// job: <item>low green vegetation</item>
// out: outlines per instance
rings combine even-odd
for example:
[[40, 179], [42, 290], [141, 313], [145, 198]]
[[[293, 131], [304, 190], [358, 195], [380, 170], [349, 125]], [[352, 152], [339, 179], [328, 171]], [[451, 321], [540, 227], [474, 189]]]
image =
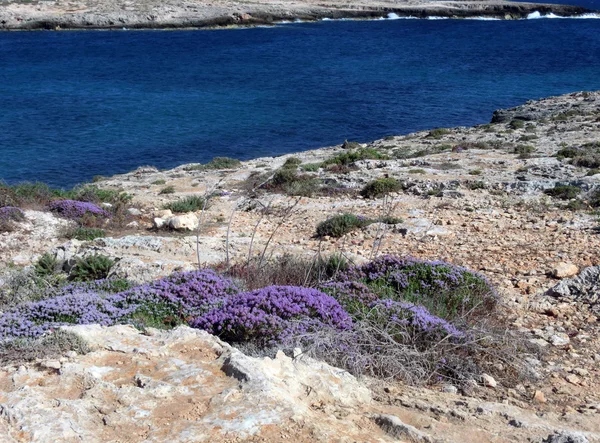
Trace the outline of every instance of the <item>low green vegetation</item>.
[[106, 236], [106, 232], [103, 229], [93, 228], [78, 227], [72, 231], [68, 233], [67, 237], [73, 239], [84, 241], [91, 241], [97, 238], [102, 238]]
[[408, 173], [411, 174], [426, 174], [426, 172], [425, 170], [421, 168], [416, 168], [418, 169], [412, 169], [408, 170]]
[[168, 209], [175, 213], [185, 213], [198, 211], [203, 209], [208, 206], [208, 202], [203, 196], [193, 195], [176, 201], [168, 203], [163, 206], [163, 209]]
[[164, 195], [173, 194], [176, 192], [174, 186], [171, 185], [164, 188], [163, 188], [159, 191], [159, 195]]
[[568, 200], [576, 198], [581, 192], [580, 188], [576, 186], [566, 185], [555, 185], [555, 187], [544, 191], [545, 194], [558, 199], [564, 200]]
[[231, 169], [235, 169], [241, 166], [241, 161], [237, 159], [226, 157], [215, 157], [209, 162], [205, 164], [190, 166], [185, 169], [188, 171], [199, 171], [212, 170]]
[[444, 135], [450, 134], [450, 130], [449, 130], [445, 128], [437, 128], [432, 130], [431, 130], [426, 137], [429, 138], [437, 139], [441, 139]]
[[371, 159], [378, 160], [385, 160], [389, 159], [389, 157], [375, 149], [371, 148], [361, 148], [348, 152], [344, 152], [324, 161], [322, 164], [323, 167], [333, 165], [347, 166], [358, 161]]
[[316, 230], [316, 236], [320, 238], [327, 236], [335, 238], [341, 237], [349, 233], [366, 227], [374, 223], [383, 223], [391, 225], [404, 222], [401, 218], [390, 216], [385, 216], [374, 219], [356, 215], [349, 213], [342, 214], [333, 216], [318, 224]]
[[166, 180], [162, 179], [159, 179], [154, 181], [150, 184], [155, 185], [164, 185], [166, 184]]
[[522, 159], [526, 159], [531, 158], [532, 153], [536, 151], [534, 147], [529, 145], [519, 144], [513, 149], [513, 153], [518, 155], [518, 158]]
[[384, 177], [372, 181], [365, 185], [361, 191], [361, 196], [368, 198], [377, 198], [382, 197], [392, 192], [399, 192], [402, 188], [402, 184], [397, 180], [393, 178]]
[[519, 119], [513, 119], [508, 125], [511, 129], [515, 130], [524, 128], [525, 127], [525, 123], [523, 120]]
[[296, 169], [301, 165], [302, 161], [302, 160], [296, 157], [291, 157], [287, 158], [282, 167], [282, 168], [289, 169]]
[[115, 263], [112, 259], [103, 255], [96, 254], [77, 259], [75, 266], [72, 269], [70, 273], [70, 278], [75, 281], [87, 281], [98, 280], [107, 278], [111, 270]]
[[480, 169], [469, 170], [469, 175], [472, 175], [477, 176], [482, 175], [483, 171]]

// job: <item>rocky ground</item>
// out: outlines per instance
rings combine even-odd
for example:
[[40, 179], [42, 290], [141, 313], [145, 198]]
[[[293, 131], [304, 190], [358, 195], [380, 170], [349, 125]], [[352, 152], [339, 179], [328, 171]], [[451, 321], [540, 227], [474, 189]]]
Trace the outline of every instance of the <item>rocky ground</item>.
[[[357, 263], [383, 253], [444, 260], [482, 272], [498, 286], [512, 326], [543, 350], [539, 359], [531, 362], [537, 371], [533, 380], [509, 386], [486, 380], [466, 393], [441, 385], [427, 389], [356, 381], [347, 374], [317, 362], [287, 359], [261, 360], [243, 356], [212, 336], [185, 328], [143, 335], [128, 327], [78, 327], [74, 330], [99, 348], [86, 356], [67, 355], [60, 360], [0, 370], [0, 428], [15, 441], [49, 441], [50, 435], [65, 435], [64, 441], [78, 440], [78, 436], [95, 435], [99, 441], [165, 441], [164, 434], [179, 435], [178, 441], [281, 441], [528, 441], [575, 442], [600, 441], [600, 339], [599, 332], [600, 221], [592, 209], [590, 197], [600, 186], [600, 171], [557, 156], [558, 151], [600, 142], [600, 91], [555, 97], [494, 113], [491, 124], [468, 128], [443, 129], [387, 138], [360, 146], [351, 143], [288, 156], [250, 160], [233, 169], [213, 170], [189, 164], [165, 172], [149, 166], [96, 183], [103, 188], [123, 190], [133, 196], [135, 221], [108, 237], [85, 242], [60, 237], [68, 223], [44, 212], [29, 210], [16, 232], [0, 234], [0, 261], [24, 267], [49, 250], [62, 260], [97, 252], [120, 259], [114, 273], [140, 282], [197, 266], [196, 236], [186, 228], [195, 229], [202, 217], [198, 240], [201, 264], [223, 263], [228, 252], [232, 261], [245, 260], [255, 229], [254, 252], [275, 256], [289, 252], [306, 256], [340, 252]], [[327, 184], [328, 192], [306, 198], [252, 190], [254, 185], [277, 171], [292, 156], [301, 160], [300, 172]], [[376, 223], [340, 238], [314, 238], [316, 225], [330, 216], [346, 212], [373, 218], [385, 215], [403, 219], [392, 226]], [[176, 215], [161, 208], [164, 204], [192, 195], [214, 195], [210, 208], [203, 213]], [[371, 180], [390, 176], [402, 182], [402, 191], [377, 199], [363, 198], [357, 191]], [[345, 167], [319, 167], [313, 165], [341, 154], [367, 148], [386, 159], [361, 160]], [[557, 185], [578, 186], [580, 195], [563, 200], [545, 194]], [[139, 417], [152, 417], [152, 430], [139, 425]], [[270, 405], [244, 413], [261, 402]], [[174, 194], [160, 193], [172, 185]]]
[[314, 0], [292, 1], [271, 0], [249, 1], [222, 0], [206, 1], [183, 0], [134, 2], [127, 0], [115, 0], [101, 1], [91, 0], [65, 1], [61, 0], [30, 2], [0, 0], [0, 29], [43, 29], [164, 28], [205, 27], [269, 24], [279, 21], [316, 20], [327, 18], [374, 18], [385, 17], [391, 13], [401, 16], [425, 17], [432, 16], [455, 17], [468, 17], [523, 18], [535, 11], [545, 14], [552, 13], [563, 16], [579, 15], [590, 11], [576, 6], [528, 3], [515, 3], [501, 0], [471, 1], [404, 1], [382, 0], [374, 1], [354, 0], [343, 2], [319, 2]]

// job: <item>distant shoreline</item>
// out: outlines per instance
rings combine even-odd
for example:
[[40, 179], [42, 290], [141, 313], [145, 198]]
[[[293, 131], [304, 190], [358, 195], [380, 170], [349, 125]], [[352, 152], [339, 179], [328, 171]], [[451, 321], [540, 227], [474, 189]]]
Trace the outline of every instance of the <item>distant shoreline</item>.
[[288, 21], [316, 22], [325, 19], [381, 19], [393, 14], [399, 18], [425, 19], [434, 17], [454, 19], [482, 18], [507, 20], [522, 19], [535, 12], [543, 16], [551, 14], [562, 17], [578, 16], [596, 12], [583, 7], [567, 5], [497, 1], [467, 2], [454, 1], [435, 3], [413, 3], [399, 6], [398, 3], [376, 2], [370, 4], [353, 1], [338, 5], [334, 3], [325, 5], [314, 3], [309, 0], [305, 3], [296, 3], [292, 6], [274, 3], [226, 3], [220, 6], [219, 1], [204, 4], [192, 3], [187, 0], [171, 0], [166, 3], [146, 3], [128, 7], [118, 1], [108, 2], [100, 6], [87, 4], [85, 0], [79, 0], [76, 8], [69, 2], [69, 9], [62, 9], [61, 2], [34, 5], [21, 3], [11, 3], [0, 6], [0, 30], [117, 30], [121, 29], [134, 30], [216, 29], [273, 25]]

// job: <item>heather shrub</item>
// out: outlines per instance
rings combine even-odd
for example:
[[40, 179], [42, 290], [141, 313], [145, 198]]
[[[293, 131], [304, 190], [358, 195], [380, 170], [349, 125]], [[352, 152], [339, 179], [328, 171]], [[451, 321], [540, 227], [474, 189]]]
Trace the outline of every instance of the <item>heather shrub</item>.
[[517, 129], [521, 129], [525, 127], [525, 123], [523, 120], [519, 119], [513, 119], [509, 124], [508, 126], [512, 129], [517, 130]]
[[70, 332], [59, 329], [47, 335], [38, 338], [30, 339], [17, 339], [0, 341], [0, 366], [11, 365], [33, 361], [37, 359], [46, 359], [63, 357], [68, 351], [74, 351], [81, 355], [88, 353], [90, 349], [86, 342], [78, 336]]
[[353, 214], [345, 213], [347, 214], [336, 215], [318, 224], [316, 230], [316, 236], [321, 237], [328, 236], [338, 238], [343, 236], [355, 230], [362, 228], [373, 222], [371, 220], [361, 216], [357, 216]]
[[49, 210], [65, 218], [80, 221], [86, 216], [95, 218], [104, 219], [111, 217], [108, 212], [94, 204], [89, 202], [84, 202], [72, 200], [55, 200], [50, 203]]
[[174, 202], [163, 205], [163, 209], [169, 209], [175, 213], [185, 213], [198, 211], [208, 207], [208, 201], [204, 197], [200, 196], [189, 196], [185, 198]]
[[361, 190], [361, 195], [367, 198], [377, 198], [382, 197], [387, 194], [393, 192], [397, 192], [401, 190], [402, 186], [400, 182], [394, 178], [390, 178], [384, 177], [385, 178], [380, 178], [370, 182]]
[[[497, 302], [497, 295], [494, 289], [484, 277], [464, 268], [440, 261], [424, 261], [411, 258], [401, 258], [390, 256], [382, 256], [369, 263], [351, 268], [338, 276], [336, 280], [325, 284], [322, 289], [338, 299], [352, 312], [363, 303], [362, 299], [371, 300], [364, 290], [365, 286], [378, 299], [390, 299], [424, 306], [434, 315], [450, 321], [466, 319], [491, 312]], [[348, 286], [348, 282], [362, 283], [361, 289], [356, 295], [353, 288]]]
[[77, 281], [90, 281], [103, 279], [107, 278], [115, 262], [109, 257], [97, 254], [81, 257], [83, 258], [78, 258], [74, 266], [70, 272], [70, 279]]
[[569, 200], [577, 197], [577, 195], [581, 192], [580, 188], [576, 186], [566, 185], [555, 185], [554, 188], [548, 189], [544, 191], [545, 194], [562, 200]]
[[283, 254], [275, 259], [266, 261], [262, 263], [257, 259], [235, 264], [227, 269], [223, 263], [220, 267], [245, 290], [253, 290], [272, 285], [316, 287], [348, 268], [349, 263], [342, 254], [333, 254], [329, 256], [319, 256], [315, 258], [301, 257], [291, 254]]
[[13, 230], [16, 223], [25, 220], [25, 216], [22, 210], [16, 207], [12, 206], [6, 206], [4, 207], [0, 207], [0, 233], [5, 232], [9, 232]]
[[320, 189], [320, 181], [314, 177], [304, 174], [298, 174], [295, 168], [287, 167], [282, 167], [275, 172], [270, 180], [262, 186], [263, 188], [272, 192], [280, 192], [292, 196], [303, 196], [310, 197]]
[[195, 318], [190, 324], [214, 334], [229, 342], [259, 341], [265, 343], [283, 340], [286, 336], [314, 331], [324, 327], [330, 327], [341, 330], [351, 328], [351, 319], [335, 299], [315, 289], [290, 286], [270, 286], [259, 290], [237, 294], [227, 299], [223, 305]]

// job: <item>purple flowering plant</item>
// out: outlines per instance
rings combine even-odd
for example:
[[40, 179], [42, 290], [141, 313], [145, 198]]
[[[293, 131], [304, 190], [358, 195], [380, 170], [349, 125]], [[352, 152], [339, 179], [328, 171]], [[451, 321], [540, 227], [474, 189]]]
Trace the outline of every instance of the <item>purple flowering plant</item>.
[[258, 341], [269, 343], [284, 340], [286, 336], [303, 333], [324, 327], [328, 327], [342, 330], [350, 328], [352, 324], [351, 318], [334, 298], [315, 289], [291, 286], [270, 286], [254, 291], [241, 293], [227, 299], [224, 304], [209, 311], [193, 320], [191, 326], [200, 328], [217, 335], [229, 342]]
[[105, 210], [93, 203], [67, 199], [63, 200], [55, 200], [49, 203], [49, 210], [68, 219], [79, 220], [86, 216], [91, 216], [101, 218], [109, 218], [110, 214]]
[[8, 222], [9, 221], [21, 221], [25, 219], [25, 216], [23, 212], [20, 208], [12, 206], [6, 206], [4, 207], [0, 207], [0, 221]]
[[368, 263], [353, 267], [339, 274], [335, 280], [324, 284], [322, 289], [342, 302], [346, 308], [351, 310], [366, 304], [374, 299], [388, 299], [407, 302], [417, 305], [422, 305], [435, 315], [447, 320], [451, 320], [491, 310], [497, 302], [498, 296], [495, 290], [485, 277], [470, 270], [441, 261], [429, 261], [391, 256], [382, 256]]

